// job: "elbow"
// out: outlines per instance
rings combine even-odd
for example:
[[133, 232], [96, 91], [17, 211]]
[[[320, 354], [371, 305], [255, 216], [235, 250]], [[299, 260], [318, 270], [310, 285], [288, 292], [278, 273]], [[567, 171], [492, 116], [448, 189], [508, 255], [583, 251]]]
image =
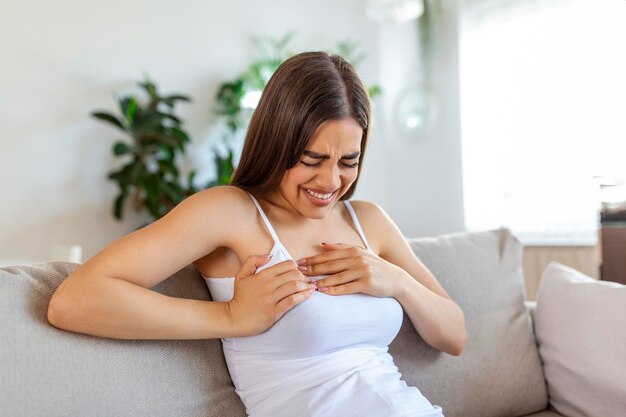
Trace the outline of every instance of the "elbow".
[[74, 311], [75, 312], [77, 308], [76, 304], [71, 302], [72, 298], [67, 299], [67, 293], [66, 288], [57, 288], [56, 292], [52, 296], [48, 305], [47, 312], [47, 320], [54, 327], [65, 330], [69, 330], [67, 327], [69, 313]]
[[460, 356], [465, 349], [467, 342], [468, 336], [466, 328], [465, 319], [464, 314], [460, 308], [458, 308], [459, 313], [458, 328], [452, 335], [448, 341], [445, 351], [447, 353], [454, 356]]
[[460, 356], [464, 352], [467, 340], [467, 332], [463, 332], [455, 336], [455, 338], [447, 340], [446, 343], [442, 343], [440, 349], [438, 349], [442, 351], [453, 356]]
[[466, 344], [467, 339], [467, 335], [468, 334], [464, 333], [463, 337], [456, 341], [455, 342], [455, 343], [450, 346], [446, 353], [447, 353], [453, 356], [459, 356], [464, 352]]
[[81, 298], [74, 297], [70, 280], [71, 274], [57, 287], [49, 302], [47, 310], [47, 321], [53, 326], [65, 330], [69, 312], [76, 310], [76, 300]]
[[58, 300], [58, 296], [53, 295], [48, 306], [47, 313], [47, 319], [50, 324], [55, 327], [61, 328], [62, 312], [63, 310], [61, 306], [61, 302]]
[[468, 335], [465, 323], [464, 315], [461, 310], [461, 323], [460, 328], [456, 335], [455, 342], [451, 350], [450, 354], [454, 356], [460, 356], [465, 349], [467, 343]]

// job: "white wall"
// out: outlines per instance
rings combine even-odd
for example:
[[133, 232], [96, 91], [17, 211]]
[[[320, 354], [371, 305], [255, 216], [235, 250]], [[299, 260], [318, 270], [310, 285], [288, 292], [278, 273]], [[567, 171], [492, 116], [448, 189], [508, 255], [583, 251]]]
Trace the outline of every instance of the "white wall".
[[385, 125], [377, 140], [385, 143], [386, 174], [388, 185], [385, 195], [385, 208], [407, 237], [427, 236], [464, 230], [460, 126], [459, 101], [458, 28], [457, 17], [458, 7], [456, 1], [440, 1], [441, 8], [439, 13], [434, 12], [434, 44], [432, 77], [428, 83], [433, 94], [435, 103], [433, 110], [435, 114], [432, 126], [424, 132], [412, 137], [403, 136], [393, 122], [398, 96], [407, 87], [428, 79], [418, 62], [417, 26], [414, 21], [400, 25], [384, 25], [380, 26], [378, 42], [380, 83], [387, 94], [382, 103]]
[[385, 121], [384, 108], [401, 86], [402, 78], [391, 78], [398, 67], [405, 66], [407, 84], [413, 73], [405, 58], [414, 56], [414, 23], [397, 26], [379, 24], [365, 18], [365, 0], [270, 1], [266, 2], [235, 0], [227, 2], [114, 0], [107, 2], [60, 0], [55, 2], [0, 0], [0, 49], [3, 59], [0, 68], [0, 179], [3, 193], [0, 202], [0, 258], [46, 260], [54, 244], [82, 244], [86, 258], [149, 219], [146, 215], [136, 215], [127, 207], [122, 224], [112, 219], [111, 206], [117, 190], [114, 183], [106, 179], [106, 173], [119, 165], [109, 149], [120, 136], [115, 130], [89, 117], [92, 110], [115, 110], [114, 92], [120, 95], [136, 91], [135, 84], [147, 70], [164, 92], [186, 93], [194, 98], [194, 103], [180, 107], [188, 129], [196, 141], [190, 151], [199, 161], [206, 152], [215, 92], [220, 83], [234, 78], [246, 67], [253, 53], [250, 34], [278, 37], [293, 29], [297, 33], [290, 47], [295, 51], [334, 48], [339, 40], [358, 39], [368, 57], [358, 68], [366, 83], [378, 83], [389, 90], [376, 106], [375, 126], [362, 179], [356, 197], [376, 201], [384, 207], [408, 237], [462, 230], [462, 207], [456, 43], [456, 6], [451, 3], [438, 30], [444, 52], [437, 54], [440, 117], [430, 134], [415, 141], [395, 137], [392, 126]]

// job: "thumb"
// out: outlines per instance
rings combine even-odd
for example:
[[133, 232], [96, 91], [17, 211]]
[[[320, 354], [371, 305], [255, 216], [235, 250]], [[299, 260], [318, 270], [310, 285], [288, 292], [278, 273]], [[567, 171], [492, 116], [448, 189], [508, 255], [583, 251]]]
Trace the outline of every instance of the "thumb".
[[236, 278], [241, 278], [250, 276], [255, 274], [257, 268], [264, 265], [271, 259], [271, 255], [269, 254], [267, 255], [262, 255], [258, 256], [252, 255], [248, 257], [237, 274], [236, 273]]

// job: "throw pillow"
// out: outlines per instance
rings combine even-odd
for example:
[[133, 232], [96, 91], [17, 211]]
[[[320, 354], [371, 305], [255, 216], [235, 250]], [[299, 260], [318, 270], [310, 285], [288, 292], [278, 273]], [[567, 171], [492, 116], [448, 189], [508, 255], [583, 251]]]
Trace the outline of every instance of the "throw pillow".
[[547, 406], [547, 391], [529, 314], [524, 304], [522, 272], [522, 245], [508, 229], [479, 232], [463, 232], [429, 238], [410, 239], [409, 243], [417, 256], [431, 271], [464, 312], [468, 336], [465, 351], [457, 357], [437, 351], [423, 341], [406, 315], [399, 334], [390, 346], [390, 351], [405, 381], [420, 390], [431, 403], [441, 406], [446, 417], [489, 417], [520, 416], [545, 410]]
[[544, 372], [547, 382], [550, 406], [560, 413], [572, 417], [600, 416], [605, 417], [623, 417], [626, 409], [626, 358], [624, 354], [626, 347], [626, 285], [591, 278], [569, 267], [552, 262], [543, 274], [538, 292], [536, 316], [536, 331], [540, 356], [544, 364]]

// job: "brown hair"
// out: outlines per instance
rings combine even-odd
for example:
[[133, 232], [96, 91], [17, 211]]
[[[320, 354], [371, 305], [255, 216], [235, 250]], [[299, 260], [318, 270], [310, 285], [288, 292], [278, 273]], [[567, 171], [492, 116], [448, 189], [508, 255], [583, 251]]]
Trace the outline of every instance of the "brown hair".
[[[286, 170], [293, 168], [299, 161], [308, 142], [320, 125], [325, 121], [352, 118], [363, 128], [358, 170], [359, 174], [367, 143], [371, 112], [368, 94], [363, 84], [352, 65], [339, 55], [331, 55], [325, 52], [304, 52], [289, 58], [280, 65], [269, 81], [263, 92], [257, 108], [252, 116], [246, 136], [239, 164], [234, 174], [231, 184], [247, 191], [256, 196], [264, 196], [275, 190], [278, 186]], [[358, 177], [341, 199], [348, 199], [353, 193], [357, 184]]]

